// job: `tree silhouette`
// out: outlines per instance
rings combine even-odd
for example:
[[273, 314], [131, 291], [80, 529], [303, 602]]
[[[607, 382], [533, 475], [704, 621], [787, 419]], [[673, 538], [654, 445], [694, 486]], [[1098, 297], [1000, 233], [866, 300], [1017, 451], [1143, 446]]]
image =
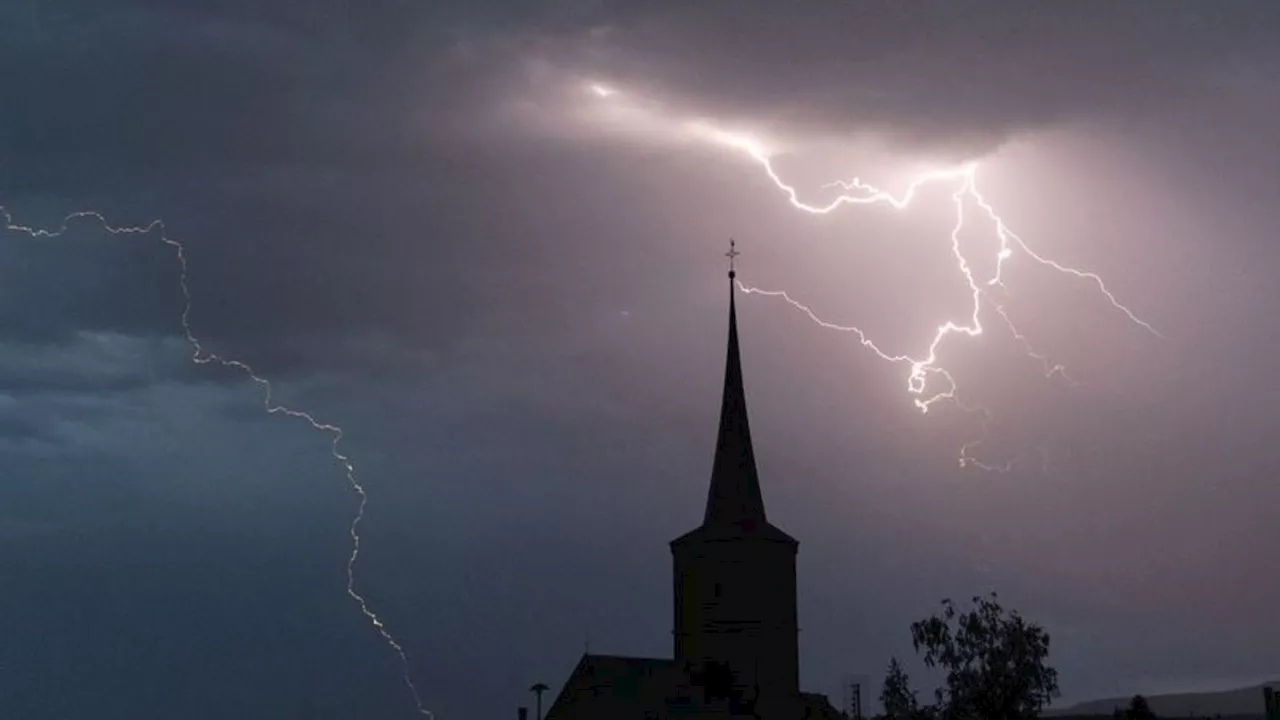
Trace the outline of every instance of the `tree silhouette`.
[[908, 720], [916, 715], [919, 707], [915, 691], [910, 688], [908, 677], [898, 661], [894, 656], [889, 665], [880, 696], [880, 700], [883, 707], [885, 720]]
[[1151, 709], [1147, 700], [1144, 696], [1137, 694], [1131, 700], [1128, 709], [1124, 712], [1125, 720], [1156, 720], [1156, 716]]
[[965, 613], [958, 613], [950, 600], [943, 600], [943, 613], [912, 624], [913, 644], [918, 653], [923, 647], [926, 666], [946, 669], [946, 691], [939, 693], [941, 715], [951, 720], [1020, 720], [1036, 717], [1044, 706], [1058, 693], [1057, 672], [1046, 664], [1049, 648], [1049, 636], [1040, 626], [1028, 623], [1016, 612], [1006, 612], [998, 603], [995, 593], [986, 598], [974, 597], [974, 608]]

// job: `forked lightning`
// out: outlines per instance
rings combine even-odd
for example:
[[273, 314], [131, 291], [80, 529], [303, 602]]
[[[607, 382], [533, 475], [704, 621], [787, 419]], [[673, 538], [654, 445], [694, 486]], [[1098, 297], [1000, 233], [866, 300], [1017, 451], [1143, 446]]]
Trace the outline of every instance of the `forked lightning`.
[[[974, 338], [986, 332], [981, 319], [987, 307], [1000, 317], [1026, 352], [1043, 366], [1045, 377], [1059, 376], [1073, 383], [1063, 366], [1035, 351], [988, 288], [1003, 285], [1004, 266], [1017, 249], [1040, 264], [1093, 283], [1110, 304], [1134, 323], [1159, 337], [1159, 332], [1117, 299], [1098, 274], [1063, 265], [1037, 253], [1009, 228], [977, 187], [977, 163], [928, 171], [914, 178], [898, 197], [855, 178], [827, 183], [822, 189], [836, 189], [840, 194], [823, 205], [802, 201], [799, 190], [780, 176], [772, 162], [774, 155], [765, 142], [749, 134], [730, 131], [705, 120], [678, 120], [637, 105], [630, 112], [643, 114], [648, 122], [671, 132], [740, 152], [760, 167], [793, 208], [811, 214], [827, 214], [845, 206], [885, 204], [899, 211], [908, 209], [922, 187], [932, 183], [949, 183], [954, 187], [955, 221], [950, 234], [950, 246], [958, 271], [965, 279], [972, 301], [964, 321], [947, 321], [936, 328], [923, 356], [885, 351], [857, 327], [839, 325], [825, 321], [810, 307], [783, 290], [765, 290], [738, 282], [741, 292], [781, 298], [823, 327], [854, 334], [862, 345], [886, 361], [908, 365], [907, 390], [916, 406], [924, 413], [941, 400], [950, 400], [966, 411], [982, 414], [983, 437], [963, 445], [958, 456], [961, 466], [971, 465], [992, 470], [1008, 470], [1012, 463], [997, 465], [980, 462], [971, 452], [985, 440], [990, 417], [988, 410], [961, 402], [953, 374], [939, 364], [939, 348], [946, 338], [955, 334]], [[965, 224], [965, 209], [967, 201], [978, 207], [995, 226], [998, 243], [992, 277], [978, 279], [961, 248], [960, 236]], [[587, 90], [602, 102], [617, 103], [627, 96], [615, 87], [596, 82], [588, 84]], [[941, 380], [941, 390], [927, 390], [930, 378]]]

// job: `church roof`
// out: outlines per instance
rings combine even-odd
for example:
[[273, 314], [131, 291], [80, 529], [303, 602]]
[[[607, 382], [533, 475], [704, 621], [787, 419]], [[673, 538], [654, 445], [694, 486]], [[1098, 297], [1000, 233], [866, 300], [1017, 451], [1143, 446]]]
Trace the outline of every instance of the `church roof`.
[[726, 539], [745, 536], [752, 536], [784, 542], [796, 542], [789, 535], [769, 523], [767, 519], [751, 440], [738, 338], [734, 281], [735, 272], [729, 272], [730, 284], [729, 332], [719, 429], [703, 525], [675, 541], [679, 542], [697, 536], [702, 539]]
[[678, 676], [676, 661], [669, 659], [662, 659], [584, 654], [546, 715], [546, 720], [645, 720], [664, 715]]

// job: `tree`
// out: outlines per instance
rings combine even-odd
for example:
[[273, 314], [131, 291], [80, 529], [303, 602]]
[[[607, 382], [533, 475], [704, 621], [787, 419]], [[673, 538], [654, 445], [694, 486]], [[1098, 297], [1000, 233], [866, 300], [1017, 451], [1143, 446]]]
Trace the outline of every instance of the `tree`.
[[1144, 696], [1139, 694], [1134, 696], [1131, 700], [1128, 709], [1124, 712], [1125, 720], [1156, 720], [1156, 716], [1151, 709], [1147, 700]]
[[911, 690], [908, 677], [895, 656], [889, 665], [880, 696], [880, 700], [884, 710], [884, 717], [888, 720], [908, 720], [916, 715], [919, 707], [915, 691]]
[[975, 597], [973, 610], [959, 614], [950, 600], [943, 600], [943, 613], [912, 624], [913, 644], [918, 653], [923, 648], [926, 666], [946, 669], [946, 692], [939, 692], [942, 717], [958, 720], [1020, 720], [1036, 717], [1042, 708], [1058, 693], [1057, 672], [1046, 664], [1050, 637], [1040, 626], [1026, 622], [1017, 612], [1006, 612], [998, 603], [994, 593], [987, 598]]

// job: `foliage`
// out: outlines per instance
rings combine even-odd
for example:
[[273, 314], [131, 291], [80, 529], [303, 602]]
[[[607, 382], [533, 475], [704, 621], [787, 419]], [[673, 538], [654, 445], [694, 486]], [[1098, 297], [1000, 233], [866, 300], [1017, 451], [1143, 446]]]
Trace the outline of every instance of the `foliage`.
[[1148, 702], [1145, 697], [1139, 694], [1134, 696], [1131, 700], [1128, 708], [1124, 714], [1125, 720], [1156, 720], [1156, 716], [1150, 707]]
[[1050, 637], [1040, 626], [1026, 622], [1017, 612], [1006, 612], [998, 603], [994, 593], [988, 598], [977, 597], [971, 610], [959, 614], [950, 600], [943, 600], [943, 613], [912, 624], [913, 645], [917, 652], [924, 650], [924, 661], [929, 668], [939, 667], [947, 671], [945, 692], [940, 691], [938, 713], [948, 720], [1019, 720], [1036, 717], [1044, 706], [1058, 693], [1057, 672], [1046, 664]]
[[915, 691], [910, 688], [909, 679], [898, 660], [894, 656], [889, 665], [880, 696], [880, 700], [883, 707], [885, 720], [907, 720], [915, 716], [919, 708]]

